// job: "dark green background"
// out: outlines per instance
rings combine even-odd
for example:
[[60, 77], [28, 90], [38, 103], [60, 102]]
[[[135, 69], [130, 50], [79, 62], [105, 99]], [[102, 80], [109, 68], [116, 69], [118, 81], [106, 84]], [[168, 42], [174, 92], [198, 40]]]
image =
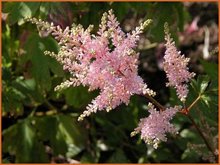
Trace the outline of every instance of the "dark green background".
[[[147, 38], [153, 43], [163, 42], [164, 38], [163, 26], [166, 21], [170, 24], [172, 35], [177, 42], [178, 32], [183, 32], [184, 24], [192, 19], [189, 12], [182, 3], [137, 3], [133, 2], [127, 3], [60, 3], [38, 2], [3, 2], [3, 13], [8, 13], [7, 19], [2, 21], [2, 115], [3, 163], [47, 163], [51, 162], [66, 163], [71, 160], [76, 160], [82, 163], [166, 163], [207, 162], [194, 149], [190, 149], [189, 144], [205, 144], [188, 119], [178, 114], [173, 121], [180, 133], [176, 136], [168, 135], [168, 142], [160, 144], [156, 151], [141, 140], [139, 135], [131, 138], [130, 134], [137, 126], [140, 118], [146, 117], [148, 113], [146, 109], [147, 100], [139, 96], [133, 96], [128, 106], [122, 105], [110, 112], [100, 112], [93, 114], [82, 122], [77, 122], [77, 118], [83, 111], [88, 103], [97, 95], [98, 91], [90, 93], [83, 87], [70, 88], [60, 92], [54, 92], [54, 87], [70, 76], [55, 60], [43, 54], [45, 50], [57, 52], [59, 48], [56, 42], [51, 36], [43, 37], [39, 36], [36, 26], [29, 23], [24, 23], [23, 17], [35, 17], [54, 22], [62, 27], [69, 26], [73, 23], [79, 23], [86, 27], [90, 24], [94, 24], [96, 32], [102, 14], [112, 8], [124, 28], [132, 20], [131, 25], [134, 29], [138, 24], [138, 20], [150, 18], [154, 20], [142, 37]], [[197, 122], [205, 131], [209, 130], [209, 141], [212, 142], [217, 133], [218, 120], [217, 95], [218, 86], [217, 81], [218, 74], [217, 69], [217, 61], [204, 61], [200, 57], [197, 61], [202, 69], [190, 87], [190, 92], [187, 101], [188, 106], [199, 93], [203, 96], [199, 103], [191, 112]], [[153, 89], [158, 93], [156, 99], [163, 104], [170, 102], [172, 106], [178, 103], [174, 90], [165, 87], [165, 74], [157, 68], [154, 49], [142, 48], [140, 58], [141, 65], [146, 58], [152, 61], [147, 72], [140, 66], [139, 73], [149, 85]], [[200, 151], [206, 153], [208, 148], [202, 147]], [[213, 143], [213, 147], [218, 147]]]

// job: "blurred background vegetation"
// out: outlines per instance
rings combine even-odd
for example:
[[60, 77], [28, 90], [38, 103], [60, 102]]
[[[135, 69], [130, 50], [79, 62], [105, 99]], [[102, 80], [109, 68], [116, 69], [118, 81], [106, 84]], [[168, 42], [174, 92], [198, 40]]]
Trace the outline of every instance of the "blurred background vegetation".
[[157, 150], [147, 145], [138, 136], [130, 138], [130, 134], [136, 127], [140, 119], [147, 116], [147, 100], [139, 96], [133, 96], [129, 106], [122, 105], [108, 113], [102, 111], [92, 115], [81, 122], [77, 122], [77, 118], [83, 111], [88, 103], [97, 95], [97, 91], [89, 93], [86, 88], [82, 87], [69, 88], [61, 92], [54, 92], [54, 87], [70, 76], [68, 72], [63, 71], [61, 66], [52, 58], [44, 55], [45, 50], [57, 52], [59, 49], [55, 40], [45, 32], [39, 34], [35, 25], [23, 22], [25, 17], [34, 17], [49, 21], [64, 28], [73, 24], [81, 24], [85, 27], [94, 23], [96, 32], [102, 14], [110, 9], [113, 9], [124, 31], [129, 32], [138, 25], [140, 21], [149, 18], [153, 19], [153, 23], [141, 37], [138, 49], [140, 56], [139, 74], [151, 88], [157, 92], [156, 99], [164, 105], [172, 105], [179, 104], [174, 91], [165, 86], [166, 77], [161, 68], [161, 64], [164, 53], [164, 37], [163, 26], [166, 21], [170, 24], [172, 35], [181, 51], [187, 56], [191, 58], [189, 69], [197, 73], [196, 79], [191, 83], [189, 96], [187, 100], [188, 106], [200, 93], [202, 96], [198, 104], [192, 109], [191, 114], [204, 132], [212, 148], [217, 152], [218, 144], [218, 47], [218, 3], [204, 3], [147, 3], [125, 2], [121, 3], [101, 2], [88, 3], [58, 2], [54, 3], [48, 2], [3, 2], [2, 7], [2, 138], [3, 142], [2, 151], [3, 163], [138, 163], [199, 163], [212, 162], [210, 154], [202, 139], [189, 120], [185, 116], [177, 115], [173, 121], [180, 133], [176, 136], [169, 136], [167, 143], [161, 143]]

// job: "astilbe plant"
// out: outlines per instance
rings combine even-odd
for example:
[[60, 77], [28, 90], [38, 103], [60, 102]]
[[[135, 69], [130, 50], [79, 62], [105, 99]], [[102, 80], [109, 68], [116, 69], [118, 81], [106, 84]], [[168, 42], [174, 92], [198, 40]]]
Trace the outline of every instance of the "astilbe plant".
[[168, 108], [166, 110], [162, 111], [157, 111], [153, 104], [149, 103], [149, 106], [148, 104], [150, 114], [148, 117], [141, 119], [139, 124], [137, 128], [131, 133], [131, 136], [133, 136], [137, 134], [137, 133], [141, 133], [141, 139], [143, 139], [146, 143], [151, 144], [153, 144], [153, 148], [157, 148], [160, 141], [167, 141], [166, 134], [168, 132], [174, 134], [178, 133], [175, 127], [170, 122], [170, 121], [173, 117], [180, 109], [181, 108], [177, 106]]
[[185, 101], [187, 97], [188, 91], [187, 83], [192, 79], [195, 74], [189, 72], [187, 65], [190, 59], [182, 55], [177, 50], [168, 30], [168, 25], [165, 23], [165, 32], [166, 50], [163, 64], [168, 80], [167, 86], [173, 87], [176, 89], [178, 97], [182, 102], [184, 106], [178, 105], [171, 107], [164, 107], [153, 98], [155, 92], [149, 88], [138, 74], [138, 61], [139, 53], [135, 51], [140, 35], [152, 20], [148, 20], [142, 23], [131, 32], [126, 34], [120, 28], [119, 23], [111, 10], [103, 14], [97, 35], [91, 33], [93, 25], [90, 25], [86, 30], [80, 25], [74, 25], [63, 30], [59, 26], [55, 26], [51, 23], [46, 22], [32, 18], [28, 18], [27, 20], [37, 25], [38, 29], [52, 34], [58, 42], [60, 49], [58, 54], [46, 51], [45, 54], [53, 57], [63, 65], [63, 69], [70, 71], [71, 78], [57, 86], [54, 90], [59, 90], [73, 86], [80, 86], [78, 85], [88, 86], [90, 91], [98, 89], [100, 93], [86, 108], [86, 110], [79, 116], [78, 120], [81, 120], [92, 113], [102, 110], [110, 111], [123, 103], [128, 104], [131, 96], [135, 94], [144, 95], [151, 102], [148, 107], [150, 114], [148, 117], [141, 119], [137, 127], [131, 134], [132, 136], [140, 133], [143, 140], [147, 143], [153, 145], [156, 149], [160, 141], [167, 141], [166, 133], [177, 134], [177, 129], [170, 122], [177, 112], [188, 116], [191, 121], [195, 124], [188, 112], [195, 102], [188, 107], [185, 107]]
[[104, 13], [98, 30], [97, 35], [91, 34], [92, 26], [91, 24], [86, 30], [80, 25], [74, 26], [70, 29], [68, 26], [64, 31], [58, 26], [36, 19], [30, 19], [32, 23], [36, 23], [40, 30], [51, 32], [59, 42], [60, 50], [58, 54], [54, 54], [53, 52], [44, 52], [47, 54], [54, 57], [63, 65], [63, 69], [69, 71], [72, 77], [54, 89], [57, 90], [72, 86], [77, 86], [81, 84], [89, 87], [89, 91], [99, 89], [100, 93], [87, 107], [83, 114], [78, 118], [81, 120], [92, 113], [105, 109], [108, 111], [115, 108], [122, 103], [128, 104], [130, 97], [134, 94], [147, 94], [152, 96], [156, 94], [146, 86], [143, 80], [137, 73], [137, 65], [139, 53], [135, 52], [134, 49], [136, 47], [139, 36], [151, 21], [150, 19], [146, 21], [130, 33], [126, 34], [122, 31], [111, 9], [108, 13]]
[[166, 23], [165, 25], [165, 37], [166, 43], [165, 45], [166, 49], [164, 57], [164, 64], [163, 62], [164, 70], [165, 71], [169, 82], [168, 81], [167, 86], [170, 86], [175, 88], [177, 92], [178, 98], [183, 102], [185, 102], [188, 92], [188, 88], [186, 82], [187, 82], [195, 76], [195, 73], [190, 73], [188, 70], [188, 69], [187, 65], [190, 59], [185, 57], [183, 54], [182, 56], [180, 51], [177, 51], [177, 48], [175, 47], [175, 43], [171, 37], [170, 36], [168, 29], [168, 25]]
[[[149, 109], [150, 115], [146, 118], [140, 120], [138, 127], [131, 133], [131, 137], [132, 136], [140, 132], [141, 133], [141, 137], [145, 142], [149, 144], [153, 144], [154, 148], [157, 148], [159, 142], [167, 140], [165, 133], [170, 133], [174, 134], [178, 133], [174, 126], [170, 122], [174, 115], [181, 110], [182, 106], [181, 105], [173, 107], [165, 108], [161, 105], [154, 99], [147, 96], [159, 109], [157, 112], [156, 109], [150, 102]], [[187, 65], [189, 61], [189, 58], [185, 58], [185, 56], [180, 54], [175, 46], [175, 42], [173, 40], [170, 36], [168, 25], [169, 24], [165, 23], [165, 38], [166, 42], [165, 44], [166, 48], [163, 65], [164, 70], [166, 73], [168, 80], [167, 86], [170, 86], [175, 88], [177, 92], [178, 98], [184, 103], [188, 93], [188, 88], [186, 83], [196, 74], [194, 73], [189, 73]]]

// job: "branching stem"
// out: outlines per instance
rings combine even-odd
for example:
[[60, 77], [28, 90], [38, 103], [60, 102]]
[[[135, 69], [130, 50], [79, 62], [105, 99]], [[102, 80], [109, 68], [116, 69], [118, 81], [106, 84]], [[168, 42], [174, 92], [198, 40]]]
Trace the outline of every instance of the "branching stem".
[[[199, 127], [195, 122], [193, 118], [191, 117], [189, 113], [188, 113], [191, 108], [198, 102], [201, 97], [201, 95], [199, 95], [192, 103], [187, 109], [187, 107], [183, 107], [185, 108], [181, 111], [179, 112], [181, 113], [188, 117], [188, 118], [192, 123], [204, 141], [207, 147], [213, 155], [215, 157], [216, 163], [218, 159], [218, 157], [217, 156], [210, 145], [208, 141], [204, 135], [202, 131]], [[147, 99], [161, 110], [163, 110], [161, 111], [165, 110], [165, 107], [163, 106], [157, 101], [152, 97], [147, 94], [145, 95], [144, 95]]]
[[150, 95], [146, 94], [144, 96], [157, 107], [161, 110], [164, 111], [165, 109], [165, 107], [163, 106], [157, 101], [152, 97]]
[[198, 102], [201, 97], [200, 93], [199, 95], [193, 102], [187, 109], [188, 111]]
[[204, 135], [202, 131], [199, 127], [195, 122], [193, 118], [188, 114], [185, 114], [189, 119], [195, 127], [200, 135], [204, 141], [207, 147], [211, 152], [215, 158], [215, 159], [217, 163], [218, 157], [217, 156], [210, 145], [208, 141]]

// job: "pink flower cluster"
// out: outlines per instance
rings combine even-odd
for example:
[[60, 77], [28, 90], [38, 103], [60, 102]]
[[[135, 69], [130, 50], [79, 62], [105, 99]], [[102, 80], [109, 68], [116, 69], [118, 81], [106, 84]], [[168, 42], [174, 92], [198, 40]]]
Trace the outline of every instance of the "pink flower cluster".
[[181, 52], [178, 52], [176, 46], [175, 48], [175, 43], [171, 37], [170, 36], [167, 25], [165, 25], [165, 35], [166, 45], [165, 43], [166, 48], [163, 65], [164, 67], [164, 71], [166, 72], [168, 80], [167, 86], [170, 86], [175, 88], [177, 92], [178, 98], [183, 102], [185, 102], [188, 92], [188, 88], [186, 82], [189, 82], [190, 79], [195, 76], [195, 73], [190, 73], [187, 66], [190, 59], [185, 57], [184, 55], [181, 55]]
[[148, 89], [142, 78], [138, 74], [138, 60], [139, 54], [134, 49], [139, 39], [139, 35], [143, 32], [144, 28], [152, 21], [150, 20], [146, 21], [130, 33], [126, 34], [122, 31], [111, 9], [109, 12], [103, 14], [97, 35], [91, 34], [92, 26], [85, 30], [81, 25], [74, 26], [70, 29], [68, 26], [64, 31], [58, 26], [39, 20], [33, 19], [28, 19], [33, 23], [37, 24], [39, 29], [50, 32], [59, 41], [60, 49], [59, 53], [55, 54], [52, 52], [46, 52], [44, 53], [54, 57], [62, 64], [64, 69], [69, 71], [72, 75], [71, 79], [64, 82], [60, 85], [56, 87], [56, 90], [72, 86], [77, 86], [81, 84], [84, 86], [89, 86], [90, 91], [97, 89], [100, 89], [100, 94], [89, 104], [84, 112], [80, 115], [79, 120], [80, 120], [94, 112], [105, 109], [108, 111], [115, 108], [122, 103], [128, 104], [130, 97], [134, 94], [141, 94], [156, 95], [152, 90]]
[[[181, 101], [184, 102], [187, 96], [188, 92], [188, 88], [186, 84], [196, 73], [189, 73], [187, 65], [189, 61], [189, 58], [185, 58], [185, 56], [180, 54], [176, 49], [175, 44], [170, 36], [168, 26], [169, 25], [165, 24], [165, 35], [166, 45], [165, 43], [166, 48], [163, 65], [164, 67], [164, 71], [166, 72], [168, 80], [167, 86], [171, 86], [175, 88], [178, 96]], [[178, 133], [174, 126], [169, 122], [174, 116], [182, 107], [178, 106], [167, 108], [163, 111], [157, 111], [155, 107], [149, 102], [149, 109], [150, 115], [146, 118], [141, 119], [138, 126], [130, 135], [133, 136], [140, 132], [141, 138], [148, 144], [153, 144], [153, 147], [156, 149], [161, 141], [167, 141], [166, 133], [170, 133], [174, 134]]]
[[142, 139], [148, 144], [153, 144], [153, 147], [156, 149], [161, 141], [167, 141], [166, 134], [167, 133], [169, 133], [176, 134], [177, 132], [176, 128], [170, 122], [170, 121], [176, 113], [177, 112], [179, 111], [181, 107], [177, 106], [168, 108], [166, 110], [162, 111], [157, 111], [155, 107], [150, 103], [149, 104], [149, 109], [150, 115], [146, 118], [141, 119], [138, 126], [131, 134], [132, 137], [138, 133], [142, 134], [141, 135], [141, 139]]
[[[155, 95], [155, 92], [148, 88], [141, 77], [138, 74], [138, 60], [139, 54], [134, 49], [137, 45], [140, 35], [146, 27], [152, 20], [147, 20], [130, 33], [124, 33], [120, 27], [119, 24], [111, 9], [108, 13], [104, 13], [96, 35], [92, 34], [91, 33], [93, 27], [91, 24], [86, 30], [80, 25], [69, 27], [63, 30], [58, 26], [34, 18], [32, 19], [26, 19], [38, 25], [39, 30], [50, 33], [59, 41], [60, 50], [57, 55], [53, 52], [46, 51], [45, 54], [49, 55], [57, 59], [63, 66], [63, 68], [71, 73], [71, 78], [65, 81], [56, 87], [55, 90], [59, 90], [73, 86], [77, 86], [81, 85], [89, 87], [89, 91], [96, 90], [96, 89], [100, 90], [100, 94], [87, 106], [85, 111], [80, 116], [77, 120], [83, 120], [84, 117], [88, 116], [92, 113], [105, 109], [109, 111], [115, 108], [122, 103], [128, 104], [131, 96], [135, 94], [147, 95], [149, 97]], [[141, 119], [139, 124], [132, 134], [133, 135], [140, 133], [143, 140], [149, 144], [153, 144], [154, 148], [157, 148], [160, 141], [167, 141], [166, 133], [178, 133], [174, 127], [170, 122], [174, 115], [182, 108], [178, 106], [167, 108], [163, 111], [157, 111], [155, 107], [149, 102], [149, 109], [150, 115], [146, 118]], [[187, 66], [189, 59], [182, 55], [177, 50], [174, 43], [170, 37], [167, 26], [165, 29], [166, 34], [165, 38], [166, 42], [166, 49], [163, 66], [169, 81], [170, 82], [166, 84], [175, 88], [181, 101], [185, 101], [188, 91], [186, 83], [195, 75], [189, 72]]]

